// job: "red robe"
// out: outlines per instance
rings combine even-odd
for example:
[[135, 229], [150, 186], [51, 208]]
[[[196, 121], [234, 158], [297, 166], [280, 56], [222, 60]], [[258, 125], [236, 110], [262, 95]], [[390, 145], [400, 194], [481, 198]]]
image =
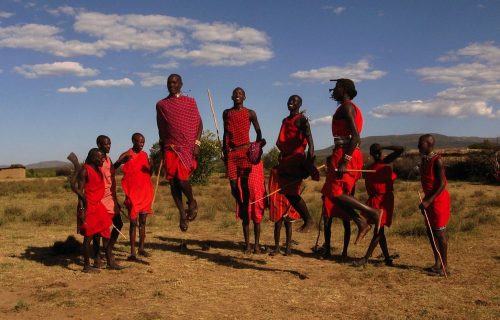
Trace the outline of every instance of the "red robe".
[[[334, 198], [339, 196], [342, 194], [351, 194], [356, 182], [361, 176], [359, 172], [348, 172], [343, 175], [341, 179], [337, 179], [337, 173], [334, 169], [338, 168], [340, 162], [343, 158], [345, 150], [343, 146], [338, 146], [333, 149], [330, 161], [327, 165], [327, 174], [325, 182], [321, 192], [327, 198]], [[352, 133], [346, 120], [341, 117], [342, 105], [337, 108], [337, 109], [332, 118], [332, 133], [334, 137], [341, 137], [346, 138], [352, 135]], [[359, 148], [355, 148], [352, 154], [352, 158], [347, 164], [347, 169], [362, 169], [363, 165], [363, 157]], [[363, 125], [363, 119], [361, 111], [352, 101], [348, 101], [354, 106], [356, 113], [354, 121], [359, 134], [361, 134]], [[327, 205], [327, 210], [335, 210], [335, 204], [331, 201], [325, 201], [325, 205]], [[327, 216], [331, 216], [331, 214], [327, 214]]]
[[[266, 192], [265, 187], [265, 181], [263, 163], [262, 161], [257, 164], [252, 166], [251, 172], [248, 177], [249, 199], [249, 203], [250, 203], [263, 198]], [[249, 220], [251, 220], [256, 223], [260, 223], [263, 217], [265, 208], [265, 201], [261, 200], [253, 204], [249, 204], [248, 212], [249, 216]], [[240, 209], [238, 203], [236, 203], [236, 217], [240, 219]], [[241, 182], [238, 178], [238, 185], [240, 192], [240, 197], [242, 197]]]
[[280, 221], [285, 214], [290, 220], [296, 220], [301, 219], [299, 213], [295, 210], [286, 197], [282, 192], [278, 192], [273, 194], [276, 190], [280, 188], [280, 184], [278, 174], [278, 170], [276, 166], [270, 171], [269, 188], [269, 194], [273, 195], [269, 196], [270, 204], [270, 208], [269, 212], [271, 221], [276, 222]]
[[[450, 196], [448, 191], [444, 189], [436, 196], [430, 206], [426, 209], [431, 227], [437, 229], [444, 228], [448, 223], [450, 216]], [[422, 159], [420, 170], [422, 187], [426, 196], [432, 194], [438, 188], [438, 184], [434, 170], [435, 161], [441, 158], [441, 156], [436, 154], [429, 160]], [[445, 177], [444, 184], [447, 185], [447, 181]]]
[[[394, 208], [394, 203], [393, 184], [397, 176], [392, 170], [390, 166], [382, 162], [374, 162], [368, 169], [377, 171], [373, 173], [367, 173], [365, 176], [365, 184], [367, 192], [369, 196], [367, 203], [368, 206], [378, 209], [383, 209], [383, 213], [380, 227], [386, 226], [391, 227]], [[368, 215], [363, 212], [362, 214], [368, 219]]]
[[282, 124], [276, 145], [280, 151], [280, 156], [278, 168], [277, 167], [280, 186], [282, 189], [282, 193], [290, 195], [298, 195], [300, 191], [301, 182], [301, 178], [308, 175], [308, 167], [307, 158], [305, 154], [305, 149], [307, 145], [307, 138], [301, 129], [296, 126], [296, 123], [300, 117], [305, 117], [301, 112], [299, 114], [283, 119]]
[[227, 110], [224, 126], [225, 138], [224, 144], [228, 150], [226, 166], [228, 178], [234, 180], [241, 176], [249, 176], [252, 165], [248, 158], [248, 147], [250, 143], [250, 119], [249, 110], [244, 107], [237, 109], [232, 108]]
[[138, 216], [139, 213], [151, 214], [152, 212], [153, 186], [151, 180], [149, 160], [147, 154], [143, 151], [136, 153], [130, 148], [127, 153], [131, 158], [124, 164], [123, 169], [122, 187], [126, 197], [124, 204], [128, 208], [130, 220], [135, 220]]
[[110, 238], [110, 231], [109, 229], [112, 224], [112, 216], [108, 214], [108, 212], [102, 201], [105, 191], [103, 176], [99, 173], [91, 166], [87, 164], [84, 164], [84, 168], [87, 172], [87, 182], [84, 189], [84, 194], [87, 201], [87, 205], [85, 213], [85, 218], [80, 228], [81, 233], [85, 236], [92, 236], [99, 233], [106, 238]]

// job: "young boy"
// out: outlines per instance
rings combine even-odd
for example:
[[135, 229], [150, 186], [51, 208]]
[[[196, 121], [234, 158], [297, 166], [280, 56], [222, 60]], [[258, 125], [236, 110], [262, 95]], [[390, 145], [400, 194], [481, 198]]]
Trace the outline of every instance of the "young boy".
[[[224, 128], [223, 139], [223, 149], [224, 157], [227, 173], [231, 188], [231, 192], [237, 203], [239, 210], [239, 215], [242, 219], [242, 225], [245, 242], [245, 252], [248, 253], [252, 252], [249, 240], [249, 200], [250, 194], [248, 181], [252, 166], [248, 157], [248, 152], [250, 144], [250, 126], [253, 125], [256, 133], [256, 141], [261, 143], [261, 147], [265, 145], [265, 141], [262, 137], [260, 126], [255, 112], [243, 106], [246, 97], [245, 92], [242, 88], [238, 87], [233, 90], [232, 97], [233, 107], [229, 109], [224, 110], [223, 115]], [[260, 224], [254, 224], [254, 232], [260, 234]], [[254, 248], [255, 253], [261, 250], [254, 246]]]
[[110, 234], [109, 228], [112, 224], [111, 217], [107, 212], [106, 208], [102, 202], [105, 190], [103, 177], [100, 168], [103, 164], [104, 156], [97, 148], [93, 148], [88, 153], [85, 163], [79, 172], [76, 180], [77, 186], [75, 190], [79, 198], [77, 215], [80, 222], [80, 233], [84, 236], [83, 247], [84, 265], [83, 272], [98, 272], [101, 265], [99, 247], [98, 245], [95, 257], [95, 269], [90, 266], [90, 261], [91, 242], [94, 237], [99, 244], [100, 236], [109, 240]]
[[[299, 213], [304, 222], [298, 231], [303, 232], [310, 232], [314, 226], [314, 222], [310, 214], [306, 204], [299, 193], [300, 188], [303, 179], [311, 175], [314, 180], [319, 181], [319, 173], [313, 164], [314, 160], [314, 145], [309, 123], [303, 112], [299, 111], [302, 104], [302, 98], [297, 95], [293, 95], [288, 98], [287, 107], [289, 115], [283, 119], [276, 145], [280, 152], [277, 170], [281, 191], [286, 197], [295, 210]], [[306, 146], [308, 149], [306, 155]]]
[[300, 216], [290, 203], [285, 195], [281, 192], [273, 193], [280, 188], [278, 170], [277, 166], [271, 169], [269, 181], [269, 191], [271, 195], [269, 199], [270, 206], [269, 210], [270, 220], [275, 223], [274, 228], [275, 249], [269, 255], [274, 256], [280, 253], [280, 235], [282, 226], [284, 221], [286, 233], [285, 255], [287, 256], [291, 254], [292, 231], [292, 221], [300, 219]]
[[[394, 181], [397, 177], [390, 165], [394, 161], [404, 152], [404, 148], [399, 146], [390, 146], [382, 147], [379, 143], [375, 143], [370, 146], [370, 154], [375, 161], [368, 167], [368, 169], [377, 171], [372, 173], [366, 173], [365, 178], [365, 184], [368, 195], [367, 205], [379, 209], [383, 209], [379, 232], [374, 234], [365, 256], [354, 262], [355, 267], [365, 265], [376, 247], [379, 243], [385, 259], [384, 261], [387, 266], [394, 266], [388, 250], [387, 243], [384, 231], [384, 226], [390, 227], [392, 223], [392, 219], [394, 207], [394, 200], [393, 187]], [[393, 152], [384, 157], [381, 150], [390, 150]], [[369, 220], [370, 224], [374, 222]]]
[[[418, 148], [422, 156], [420, 168], [421, 180], [422, 187], [425, 195], [419, 207], [420, 207], [422, 214], [427, 213], [430, 225], [426, 224], [428, 236], [430, 241], [434, 256], [435, 264], [427, 270], [442, 276], [448, 273], [446, 227], [450, 217], [450, 197], [448, 192], [445, 188], [447, 184], [444, 167], [441, 160], [441, 156], [433, 152], [435, 141], [434, 137], [430, 134], [426, 134], [419, 137]], [[434, 235], [437, 247], [435, 247], [431, 236]], [[442, 265], [439, 258], [439, 254], [442, 259]]]
[[137, 261], [135, 246], [137, 223], [139, 226], [139, 245], [138, 254], [145, 257], [150, 257], [150, 253], [146, 252], [144, 248], [146, 233], [146, 221], [147, 215], [152, 214], [153, 185], [151, 181], [152, 167], [146, 153], [142, 150], [144, 146], [145, 140], [144, 136], [140, 133], [134, 133], [132, 136], [133, 147], [120, 156], [117, 163], [124, 163], [123, 170], [122, 187], [126, 197], [124, 204], [128, 210], [130, 221], [130, 226], [129, 233], [130, 239], [131, 253], [127, 260], [132, 261]]

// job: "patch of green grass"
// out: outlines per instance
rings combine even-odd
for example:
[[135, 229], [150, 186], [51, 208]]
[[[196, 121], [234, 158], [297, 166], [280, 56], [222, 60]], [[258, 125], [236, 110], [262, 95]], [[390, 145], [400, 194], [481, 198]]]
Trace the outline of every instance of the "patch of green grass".
[[4, 209], [4, 218], [5, 222], [11, 222], [24, 217], [25, 211], [23, 208], [15, 206], [9, 206]]
[[64, 209], [59, 205], [53, 205], [45, 210], [38, 210], [32, 211], [31, 215], [23, 217], [23, 221], [28, 222], [35, 222], [41, 225], [53, 225], [51, 224], [65, 225], [74, 222], [74, 217], [75, 217], [74, 213], [68, 211]]
[[479, 224], [492, 224], [496, 223], [496, 216], [492, 214], [487, 214], [479, 216], [478, 220]]
[[427, 231], [425, 225], [421, 222], [413, 222], [413, 221], [399, 226], [395, 231], [395, 233], [401, 236], [406, 237], [423, 237], [427, 236]]

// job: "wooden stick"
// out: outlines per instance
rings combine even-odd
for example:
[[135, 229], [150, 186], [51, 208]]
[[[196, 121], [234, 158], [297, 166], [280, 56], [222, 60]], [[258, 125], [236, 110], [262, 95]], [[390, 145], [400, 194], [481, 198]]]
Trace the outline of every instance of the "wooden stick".
[[[358, 172], [371, 173], [375, 173], [376, 171], [376, 170], [360, 169], [346, 169], [346, 172]], [[335, 172], [338, 172], [338, 169], [334, 169]]]
[[209, 89], [207, 89], [210, 106], [211, 111], [213, 116], [215, 126], [217, 135], [217, 140], [218, 140], [221, 152], [221, 159], [225, 158], [224, 157], [223, 151], [223, 147], [219, 136], [219, 131], [217, 119], [214, 109], [213, 105], [213, 101], [211, 93]]
[[156, 183], [154, 191], [154, 193], [151, 206], [152, 211], [154, 211], [153, 209], [157, 192], [157, 188], [158, 189], [161, 172], [162, 167], [163, 163], [163, 157], [160, 162], [160, 163], [157, 175]]
[[[441, 254], [437, 246], [430, 222], [428, 217], [427, 212], [425, 208], [423, 208], [424, 217], [425, 217], [427, 225], [428, 225], [432, 240], [433, 244], [435, 249], [438, 254], [439, 259], [441, 263], [441, 267], [444, 273], [445, 277], [446, 278], [447, 278], [447, 274], [444, 266]], [[423, 200], [421, 195], [419, 191], [418, 192], [418, 193], [420, 200], [421, 204]]]
[[112, 223], [112, 227], [119, 232], [120, 235], [127, 240], [128, 240], [126, 236], [113, 224]]

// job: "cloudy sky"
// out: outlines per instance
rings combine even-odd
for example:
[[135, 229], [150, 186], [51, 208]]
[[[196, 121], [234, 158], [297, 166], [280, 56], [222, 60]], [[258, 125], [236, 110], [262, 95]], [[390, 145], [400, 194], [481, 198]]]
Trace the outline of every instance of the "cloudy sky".
[[165, 78], [171, 73], [180, 73], [184, 79], [184, 92], [197, 100], [206, 129], [214, 130], [206, 90], [211, 89], [220, 123], [222, 110], [231, 106], [230, 95], [235, 86], [242, 86], [247, 92], [247, 106], [256, 111], [269, 146], [274, 145], [282, 118], [287, 115], [286, 102], [291, 94], [300, 94], [312, 124], [316, 148], [331, 146], [330, 118], [336, 106], [329, 98], [329, 79], [343, 77], [354, 79], [359, 90], [355, 101], [364, 112], [365, 124], [362, 136], [431, 132], [460, 136], [500, 137], [500, 1], [487, 0], [411, 1], [329, 1], [325, 0], [269, 1], [218, 0], [204, 1], [39, 1], [5, 0], [0, 2], [0, 164], [27, 163], [49, 160], [62, 160], [72, 150], [83, 158], [99, 133], [111, 136], [113, 158], [129, 147], [131, 134], [138, 131], [146, 136], [146, 149], [156, 140], [155, 103], [166, 95]]

